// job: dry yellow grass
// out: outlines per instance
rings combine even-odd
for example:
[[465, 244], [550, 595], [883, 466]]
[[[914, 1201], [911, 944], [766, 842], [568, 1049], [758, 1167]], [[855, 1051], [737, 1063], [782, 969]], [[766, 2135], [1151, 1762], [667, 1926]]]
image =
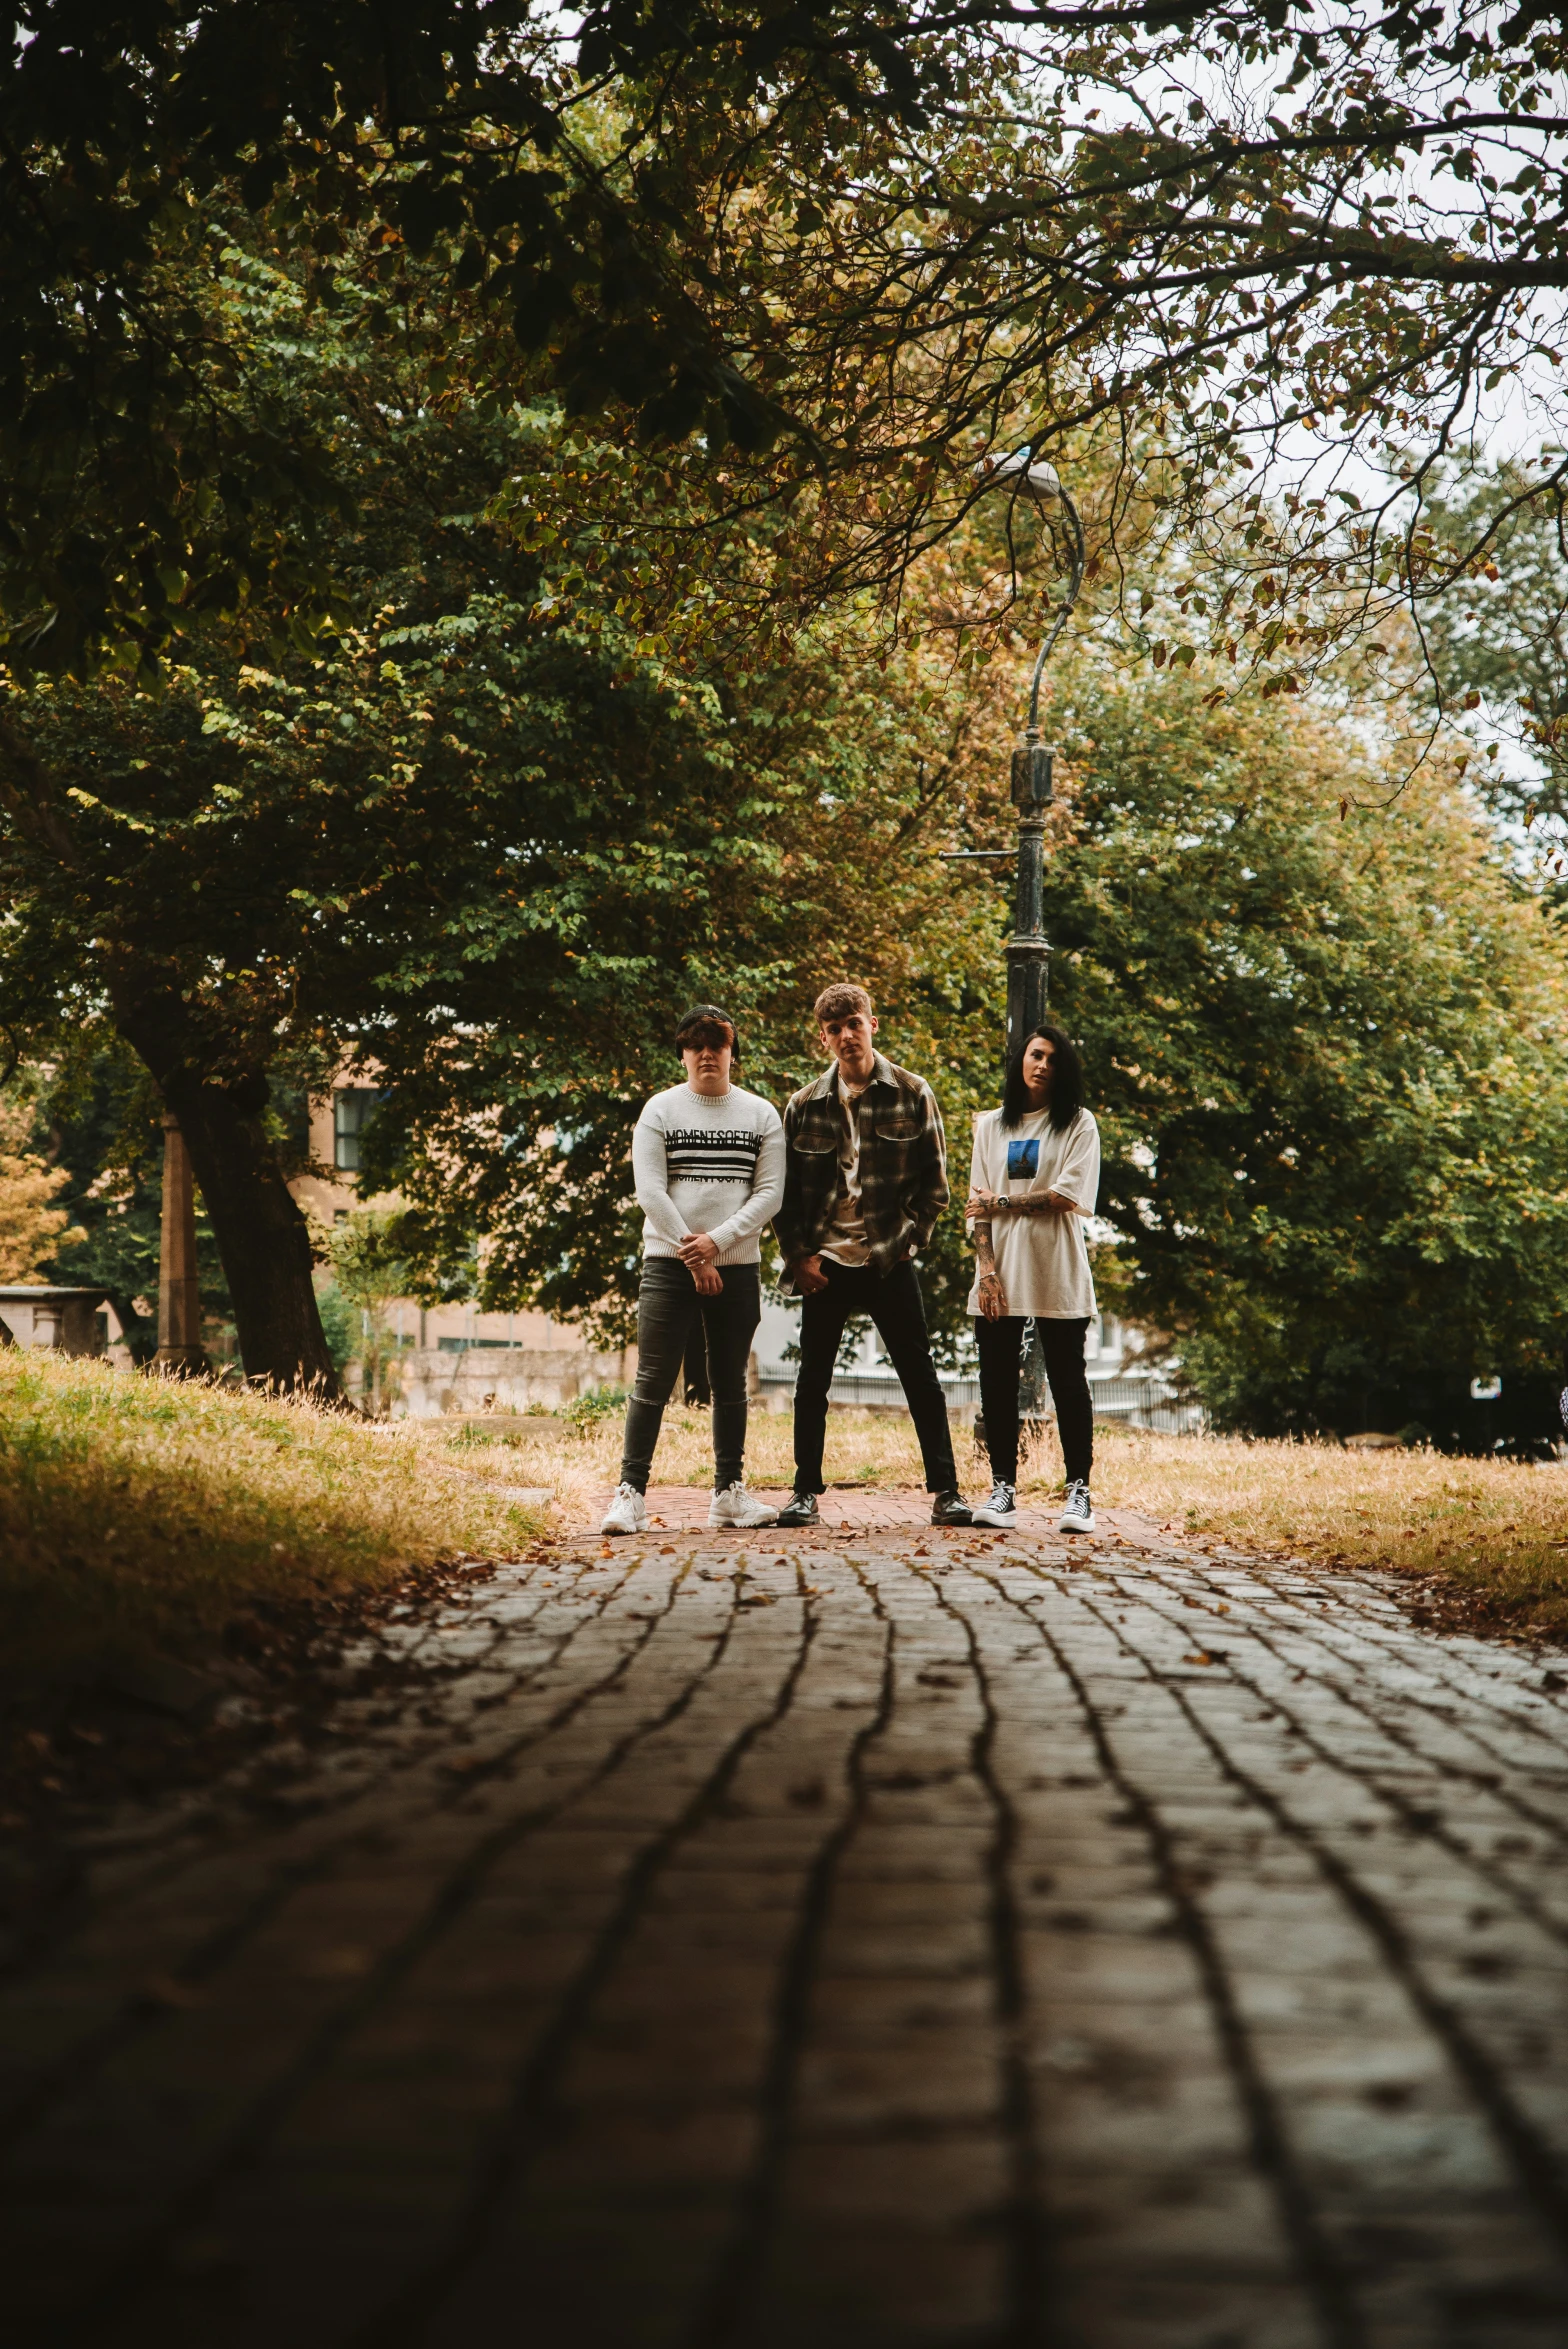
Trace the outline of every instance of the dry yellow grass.
[[1145, 1511], [1161, 1524], [1195, 1534], [1218, 1534], [1244, 1548], [1288, 1552], [1325, 1565], [1392, 1567], [1406, 1573], [1440, 1578], [1466, 1599], [1475, 1620], [1533, 1635], [1568, 1636], [1568, 1463], [1532, 1466], [1414, 1451], [1357, 1451], [1330, 1444], [1248, 1443], [1235, 1438], [1158, 1436], [1118, 1431], [1102, 1444], [1095, 1498]]
[[[1469, 1596], [1479, 1618], [1534, 1634], [1568, 1635], [1568, 1464], [1532, 1467], [1414, 1452], [1359, 1452], [1328, 1444], [1253, 1442], [1221, 1437], [1169, 1437], [1102, 1424], [1097, 1431], [1096, 1501], [1136, 1509], [1176, 1532], [1213, 1535], [1262, 1553], [1286, 1552], [1322, 1565], [1381, 1566], [1440, 1577]], [[428, 1422], [419, 1437], [481, 1478], [547, 1487], [564, 1521], [580, 1523], [617, 1474], [622, 1421], [618, 1412], [582, 1437], [556, 1418], [520, 1418], [468, 1434]], [[903, 1416], [834, 1411], [829, 1420], [826, 1473], [830, 1480], [918, 1486], [923, 1480], [911, 1423]], [[673, 1408], [667, 1415], [654, 1471], [656, 1482], [706, 1485], [712, 1473], [707, 1414]], [[762, 1491], [788, 1486], [792, 1466], [789, 1415], [756, 1413], [748, 1436], [747, 1481]], [[1024, 1478], [1024, 1493], [1043, 1494], [1060, 1484], [1060, 1454], [1050, 1438]], [[970, 1493], [982, 1488], [986, 1473], [965, 1435], [957, 1445], [960, 1472]]]
[[109, 1645], [199, 1651], [235, 1611], [260, 1600], [288, 1602], [380, 1588], [451, 1553], [513, 1555], [542, 1522], [538, 1511], [442, 1470], [427, 1448], [346, 1416], [198, 1384], [152, 1380], [89, 1361], [9, 1349], [0, 1353], [0, 1659], [12, 1679], [70, 1668], [74, 1658]]

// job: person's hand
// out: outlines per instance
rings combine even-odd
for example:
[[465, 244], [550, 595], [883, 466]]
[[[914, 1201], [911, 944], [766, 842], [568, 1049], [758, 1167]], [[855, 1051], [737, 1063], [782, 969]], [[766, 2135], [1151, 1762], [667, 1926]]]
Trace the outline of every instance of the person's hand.
[[704, 1233], [689, 1234], [679, 1245], [678, 1254], [689, 1269], [695, 1272], [699, 1265], [716, 1265], [719, 1252], [718, 1245], [711, 1235]]
[[965, 1208], [966, 1219], [987, 1219], [999, 1209], [1005, 1210], [1007, 1202], [984, 1189], [971, 1192]]
[[1005, 1292], [999, 1275], [989, 1271], [981, 1276], [979, 1284], [979, 1303], [982, 1316], [989, 1321], [995, 1321], [1007, 1316], [1008, 1304]]
[[711, 1297], [723, 1294], [723, 1280], [716, 1266], [701, 1260], [690, 1267], [695, 1286], [699, 1295]]
[[829, 1287], [828, 1278], [823, 1270], [820, 1254], [814, 1254], [799, 1261], [793, 1269], [793, 1281], [803, 1295], [819, 1293]]

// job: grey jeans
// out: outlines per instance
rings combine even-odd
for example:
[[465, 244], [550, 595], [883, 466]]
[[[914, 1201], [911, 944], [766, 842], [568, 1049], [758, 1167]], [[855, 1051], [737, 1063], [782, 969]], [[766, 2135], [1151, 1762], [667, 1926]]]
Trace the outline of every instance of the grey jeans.
[[712, 1421], [716, 1491], [742, 1479], [747, 1419], [747, 1370], [753, 1337], [760, 1319], [760, 1265], [718, 1266], [723, 1292], [710, 1298], [698, 1295], [692, 1275], [678, 1258], [655, 1257], [644, 1261], [638, 1304], [638, 1371], [626, 1415], [621, 1480], [645, 1492], [664, 1411], [680, 1375], [693, 1325], [699, 1321], [705, 1336], [712, 1396]]

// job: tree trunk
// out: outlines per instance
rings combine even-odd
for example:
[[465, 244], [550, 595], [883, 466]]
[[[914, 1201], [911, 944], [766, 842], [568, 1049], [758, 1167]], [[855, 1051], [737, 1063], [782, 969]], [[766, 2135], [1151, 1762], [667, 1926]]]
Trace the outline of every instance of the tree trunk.
[[[167, 1107], [178, 1118], [227, 1276], [246, 1376], [286, 1390], [306, 1389], [335, 1401], [341, 1392], [323, 1332], [314, 1289], [308, 1228], [284, 1181], [262, 1120], [270, 1096], [264, 1065], [245, 1066], [249, 1056], [214, 1020], [200, 1021], [169, 971], [123, 946], [107, 948], [104, 956], [116, 1027], [151, 1072]], [[55, 783], [0, 703], [0, 801], [35, 848], [68, 875], [81, 871], [77, 849]]]
[[312, 1252], [305, 1218], [288, 1190], [261, 1119], [269, 1097], [264, 1077], [243, 1088], [214, 1086], [183, 1070], [173, 1075], [163, 1091], [179, 1121], [225, 1270], [234, 1309], [239, 1346], [247, 1378], [265, 1380], [282, 1389], [309, 1388], [324, 1399], [336, 1399], [341, 1391], [323, 1331], [312, 1276]]
[[114, 990], [117, 1028], [150, 1069], [169, 1110], [177, 1117], [227, 1277], [245, 1376], [285, 1391], [308, 1390], [324, 1400], [338, 1400], [341, 1392], [323, 1330], [312, 1277], [312, 1255], [306, 1221], [286, 1186], [263, 1121], [270, 1093], [261, 1070], [218, 1079], [193, 1064], [197, 1039], [186, 1006], [171, 990], [139, 986], [123, 969]]

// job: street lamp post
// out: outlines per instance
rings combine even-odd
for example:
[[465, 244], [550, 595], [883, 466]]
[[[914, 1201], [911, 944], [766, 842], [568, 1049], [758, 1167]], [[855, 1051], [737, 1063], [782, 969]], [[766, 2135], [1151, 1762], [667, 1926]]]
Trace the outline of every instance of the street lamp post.
[[[1034, 662], [1024, 737], [1012, 753], [1010, 796], [1019, 816], [1017, 850], [950, 851], [945, 861], [1001, 861], [1013, 853], [1017, 860], [1013, 931], [1004, 948], [1007, 980], [1006, 1056], [1009, 1061], [1024, 1039], [1044, 1022], [1048, 1003], [1050, 946], [1044, 931], [1043, 884], [1045, 815], [1053, 795], [1053, 752], [1039, 740], [1039, 696], [1043, 671], [1075, 605], [1084, 575], [1085, 544], [1080, 516], [1053, 467], [1023, 449], [1001, 460], [985, 459], [975, 471], [987, 485], [1006, 489], [1042, 507], [1059, 505], [1067, 531], [1071, 563], [1066, 593]], [[1037, 1426], [1043, 1418], [1046, 1384], [1037, 1332], [1031, 1324], [1020, 1374], [1020, 1414], [1025, 1424]]]

